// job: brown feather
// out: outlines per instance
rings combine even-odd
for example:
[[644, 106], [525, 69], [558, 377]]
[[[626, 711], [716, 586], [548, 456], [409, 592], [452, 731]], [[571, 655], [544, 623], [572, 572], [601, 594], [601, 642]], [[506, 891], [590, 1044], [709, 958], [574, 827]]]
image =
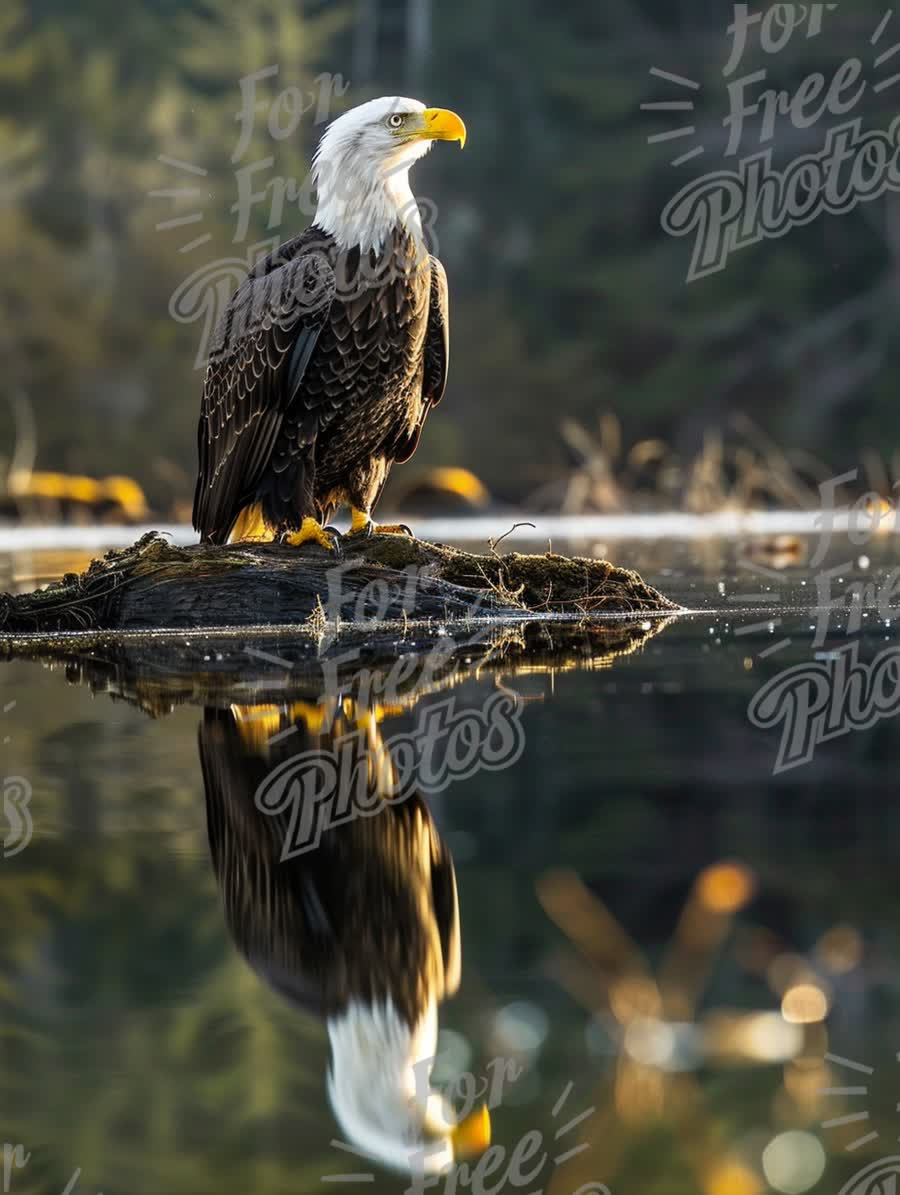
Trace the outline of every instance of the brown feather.
[[204, 538], [223, 543], [244, 506], [259, 502], [266, 521], [280, 532], [297, 528], [305, 515], [317, 516], [340, 500], [370, 512], [394, 460], [407, 460], [416, 447], [428, 409], [442, 397], [446, 381], [448, 349], [447, 286], [443, 267], [432, 257], [415, 266], [415, 246], [399, 227], [380, 256], [368, 261], [362, 276], [358, 249], [340, 252], [334, 240], [313, 227], [262, 262], [238, 289], [221, 321], [205, 382], [198, 437], [200, 464], [193, 521]]

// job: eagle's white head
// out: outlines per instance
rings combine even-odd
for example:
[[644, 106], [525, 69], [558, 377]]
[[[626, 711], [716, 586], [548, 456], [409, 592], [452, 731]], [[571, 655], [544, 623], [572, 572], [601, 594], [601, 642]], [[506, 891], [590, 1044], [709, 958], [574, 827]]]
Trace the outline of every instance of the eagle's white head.
[[389, 233], [400, 223], [421, 240], [422, 232], [420, 215], [407, 178], [410, 166], [429, 151], [435, 140], [466, 141], [466, 128], [461, 118], [449, 110], [425, 107], [420, 101], [402, 97], [383, 97], [355, 107], [332, 122], [323, 134], [313, 162], [313, 178], [319, 198], [314, 224], [334, 237], [342, 248], [360, 247], [363, 252], [381, 249]]
[[380, 1164], [408, 1175], [447, 1174], [457, 1160], [481, 1154], [490, 1145], [490, 1118], [486, 1107], [481, 1107], [460, 1123], [445, 1098], [429, 1084], [437, 1042], [437, 1009], [432, 999], [416, 1029], [410, 1030], [390, 1003], [375, 1006], [352, 1001], [344, 1014], [327, 1022], [333, 1058], [327, 1086], [333, 1111], [349, 1143]]

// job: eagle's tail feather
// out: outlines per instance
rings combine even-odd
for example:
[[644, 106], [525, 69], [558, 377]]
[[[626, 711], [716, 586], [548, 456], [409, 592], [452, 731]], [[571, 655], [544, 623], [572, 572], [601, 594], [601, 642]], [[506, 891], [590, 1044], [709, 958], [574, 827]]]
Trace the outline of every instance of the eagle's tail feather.
[[228, 537], [228, 542], [270, 542], [274, 540], [275, 534], [274, 530], [264, 517], [261, 502], [255, 502], [243, 508], [234, 523]]

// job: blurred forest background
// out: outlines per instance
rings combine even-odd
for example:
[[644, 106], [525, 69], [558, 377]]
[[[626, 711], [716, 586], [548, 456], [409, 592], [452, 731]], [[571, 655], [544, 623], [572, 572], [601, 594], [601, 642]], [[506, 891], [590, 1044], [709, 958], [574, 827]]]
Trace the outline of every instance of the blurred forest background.
[[[416, 465], [465, 465], [506, 501], [554, 494], [575, 467], [614, 472], [677, 503], [687, 475], [672, 462], [739, 461], [749, 452], [811, 476], [874, 461], [888, 481], [898, 432], [900, 205], [893, 194], [734, 254], [723, 273], [686, 285], [692, 244], [662, 232], [660, 213], [680, 186], [722, 163], [731, 6], [708, 0], [457, 0], [452, 4], [418, 0], [5, 0], [0, 11], [0, 400], [2, 471], [18, 467], [136, 478], [156, 511], [183, 511], [191, 496], [201, 372], [195, 366], [205, 315], [199, 300], [188, 320], [185, 279], [204, 268], [229, 293], [256, 244], [289, 237], [309, 222], [308, 196], [271, 209], [279, 178], [304, 183], [323, 116], [379, 94], [413, 94], [463, 114], [471, 135], [463, 156], [446, 148], [417, 167], [414, 188], [437, 215], [438, 249], [450, 273], [453, 296], [452, 373], [448, 399], [431, 420]], [[812, 69], [831, 77], [849, 53], [872, 65], [871, 35], [884, 12], [883, 0], [855, 0], [828, 14], [818, 38], [795, 37], [783, 53], [765, 58], [754, 38], [742, 71], [767, 68], [770, 85], [796, 88]], [[643, 103], [685, 98], [651, 66], [698, 81], [695, 140], [707, 154], [675, 169], [670, 161], [693, 142], [648, 144], [648, 138], [681, 122], [678, 114], [641, 111]], [[830, 116], [804, 133], [781, 125], [774, 141], [776, 166], [822, 147]], [[270, 106], [285, 88], [296, 88], [309, 106], [289, 136], [272, 136], [267, 125]], [[238, 162], [242, 78], [276, 64], [279, 72], [258, 81], [259, 117]], [[867, 94], [860, 111], [867, 127], [887, 128], [897, 111], [900, 87]], [[239, 169], [258, 164], [247, 177], [268, 199], [252, 205], [247, 229], [238, 228]], [[621, 491], [600, 485], [594, 505], [616, 506]], [[796, 498], [787, 484], [770, 487], [773, 502]], [[181, 321], [169, 312], [181, 287]]]

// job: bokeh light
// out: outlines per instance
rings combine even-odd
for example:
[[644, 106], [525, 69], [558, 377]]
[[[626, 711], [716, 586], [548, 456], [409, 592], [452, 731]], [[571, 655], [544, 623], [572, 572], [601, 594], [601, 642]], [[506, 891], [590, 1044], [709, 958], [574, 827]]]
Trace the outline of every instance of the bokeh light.
[[706, 1195], [760, 1195], [763, 1189], [760, 1179], [748, 1166], [737, 1160], [726, 1160], [709, 1173], [704, 1184]]
[[826, 1156], [823, 1146], [816, 1137], [806, 1131], [792, 1130], [775, 1137], [765, 1148], [762, 1158], [763, 1171], [770, 1186], [786, 1195], [798, 1195], [809, 1190], [821, 1179], [826, 1167]]
[[707, 868], [700, 875], [697, 882], [697, 891], [700, 901], [713, 912], [726, 915], [735, 913], [751, 900], [755, 887], [755, 879], [750, 869], [738, 863], [729, 862], [717, 864]]
[[851, 927], [839, 925], [826, 932], [817, 943], [815, 950], [816, 955], [823, 965], [834, 974], [845, 974], [857, 967], [862, 959], [864, 946], [862, 938], [858, 931]]
[[813, 983], [801, 983], [790, 987], [785, 993], [782, 1000], [782, 1015], [787, 1022], [794, 1024], [806, 1024], [820, 1022], [827, 1016], [829, 1005], [828, 997], [821, 987]]

